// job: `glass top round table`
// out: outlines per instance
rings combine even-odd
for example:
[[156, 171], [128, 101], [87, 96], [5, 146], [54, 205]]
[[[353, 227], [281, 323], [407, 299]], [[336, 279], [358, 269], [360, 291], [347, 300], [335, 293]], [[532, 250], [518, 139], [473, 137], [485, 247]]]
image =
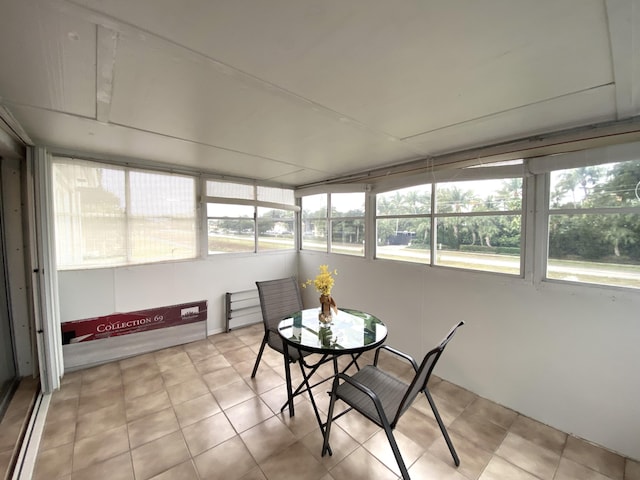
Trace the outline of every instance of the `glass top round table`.
[[313, 308], [296, 312], [280, 321], [278, 327], [279, 334], [287, 344], [298, 349], [316, 353], [336, 355], [361, 353], [379, 346], [386, 340], [388, 332], [383, 322], [371, 314], [353, 309], [341, 308], [333, 315], [331, 324], [325, 325], [319, 321], [320, 308]]

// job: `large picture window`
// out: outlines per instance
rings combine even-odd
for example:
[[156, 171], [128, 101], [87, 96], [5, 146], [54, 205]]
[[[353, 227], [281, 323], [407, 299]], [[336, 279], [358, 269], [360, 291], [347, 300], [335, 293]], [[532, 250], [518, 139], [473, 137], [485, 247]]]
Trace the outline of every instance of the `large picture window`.
[[547, 278], [588, 283], [640, 288], [640, 160], [554, 171], [550, 173], [548, 237]]
[[136, 264], [192, 258], [197, 256], [195, 181], [192, 177], [127, 168], [74, 159], [55, 157], [52, 165], [57, 265], [61, 269], [87, 268]]

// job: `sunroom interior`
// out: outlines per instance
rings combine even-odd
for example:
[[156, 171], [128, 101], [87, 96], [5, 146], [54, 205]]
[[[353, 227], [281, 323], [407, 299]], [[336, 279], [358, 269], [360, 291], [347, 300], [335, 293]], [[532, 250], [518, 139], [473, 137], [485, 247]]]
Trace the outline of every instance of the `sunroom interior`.
[[[68, 373], [186, 341], [169, 335], [150, 342], [124, 336], [101, 350], [98, 341], [87, 341], [80, 355], [63, 343], [61, 328], [67, 322], [200, 301], [207, 303], [207, 319], [199, 334], [209, 338], [226, 330], [225, 293], [255, 289], [255, 282], [294, 275], [302, 281], [314, 277], [322, 264], [338, 272], [333, 293], [339, 305], [371, 312], [387, 324], [390, 344], [419, 358], [457, 320], [466, 324], [437, 368], [440, 377], [493, 402], [630, 459], [627, 480], [640, 477], [640, 390], [638, 360], [640, 281], [640, 6], [635, 0], [463, 1], [301, 1], [291, 2], [35, 0], [4, 0], [0, 6], [0, 157], [2, 161], [3, 332], [8, 340], [7, 379], [38, 378], [44, 398], [52, 396]], [[317, 293], [303, 288], [304, 306], [317, 307]]]

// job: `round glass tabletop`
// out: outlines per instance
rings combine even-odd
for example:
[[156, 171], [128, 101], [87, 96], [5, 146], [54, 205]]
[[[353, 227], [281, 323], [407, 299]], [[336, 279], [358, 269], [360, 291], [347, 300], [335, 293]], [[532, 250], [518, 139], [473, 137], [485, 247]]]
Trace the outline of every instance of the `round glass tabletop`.
[[346, 353], [359, 353], [377, 347], [385, 341], [388, 333], [385, 324], [373, 315], [358, 310], [341, 308], [338, 310], [338, 314], [333, 313], [333, 321], [328, 325], [322, 324], [318, 319], [320, 308], [301, 310], [279, 322], [278, 329], [281, 336], [290, 346], [317, 353], [341, 354]]

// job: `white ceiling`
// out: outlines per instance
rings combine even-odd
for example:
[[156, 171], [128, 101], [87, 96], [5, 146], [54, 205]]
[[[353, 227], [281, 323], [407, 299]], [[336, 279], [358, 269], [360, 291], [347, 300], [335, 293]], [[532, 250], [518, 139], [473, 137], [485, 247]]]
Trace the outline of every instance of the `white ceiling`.
[[576, 127], [625, 120], [640, 114], [640, 1], [634, 0], [77, 0], [0, 0], [0, 102], [35, 144], [100, 157], [133, 158], [295, 186], [412, 161]]

